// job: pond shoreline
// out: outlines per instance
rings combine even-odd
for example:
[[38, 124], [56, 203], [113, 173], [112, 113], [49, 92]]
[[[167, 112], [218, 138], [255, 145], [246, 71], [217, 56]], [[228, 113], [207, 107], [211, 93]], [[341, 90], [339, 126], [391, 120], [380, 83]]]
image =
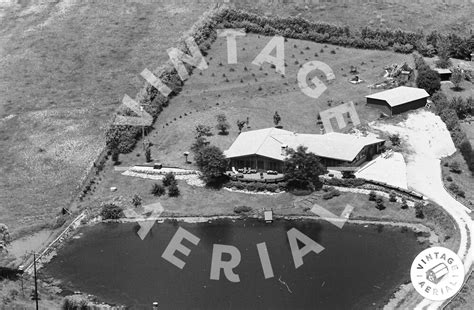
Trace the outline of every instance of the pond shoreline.
[[[174, 221], [186, 223], [202, 223], [224, 219], [235, 221], [249, 219], [259, 219], [259, 215], [254, 215], [246, 216], [229, 214], [227, 215], [201, 216], [168, 216], [129, 218], [124, 218], [116, 220], [101, 220], [100, 216], [89, 219], [86, 223], [82, 223], [69, 232], [61, 241], [52, 246], [51, 254], [44, 257], [39, 265], [39, 268], [47, 264], [57, 255], [57, 251], [72, 239], [80, 238], [77, 234], [82, 227], [91, 226], [103, 223], [118, 223], [116, 224], [135, 223], [149, 221], [154, 221], [157, 223], [163, 223], [166, 221]], [[439, 245], [439, 238], [435, 231], [425, 225], [418, 223], [387, 221], [367, 218], [365, 219], [359, 218], [357, 219], [347, 219], [345, 223], [364, 227], [382, 225], [380, 229], [386, 226], [405, 228], [420, 234], [417, 238], [419, 243], [428, 242], [430, 246]], [[314, 215], [274, 215], [274, 220], [296, 221], [299, 220], [309, 220], [317, 222], [324, 222], [328, 220]], [[382, 302], [386, 306], [390, 304], [397, 303], [406, 295], [407, 289], [406, 281], [399, 285], [396, 291], [392, 292], [391, 298]], [[47, 281], [53, 286], [62, 290], [60, 281], [54, 278]], [[340, 219], [331, 219], [331, 221], [343, 221]], [[93, 294], [87, 294], [93, 298]], [[401, 296], [399, 292], [404, 292]]]
[[[96, 226], [97, 224], [106, 223], [127, 224], [148, 221], [154, 221], [157, 223], [162, 223], [171, 221], [175, 221], [185, 223], [204, 223], [212, 221], [217, 221], [222, 219], [232, 221], [244, 220], [248, 219], [253, 220], [258, 220], [258, 216], [244, 216], [229, 215], [225, 216], [212, 216], [206, 217], [202, 216], [172, 217], [153, 217], [134, 219], [136, 218], [131, 218], [116, 220], [112, 220], [102, 221], [97, 217], [82, 226]], [[414, 232], [419, 243], [427, 242], [431, 245], [436, 244], [438, 238], [434, 231], [427, 227], [421, 224], [409, 223], [404, 223], [388, 221], [384, 221], [355, 219], [345, 222], [353, 227], [361, 227], [363, 226], [382, 231], [384, 227], [390, 226], [394, 228], [398, 227], [402, 228], [402, 233], [404, 228]], [[327, 221], [316, 216], [300, 215], [293, 215], [291, 216], [276, 216], [274, 220], [281, 221], [304, 221], [308, 220], [320, 223]], [[398, 286], [397, 290], [393, 292], [389, 292], [391, 295], [390, 300], [406, 283], [407, 279], [404, 279], [402, 283]], [[76, 230], [67, 238], [82, 238], [77, 235], [78, 230]], [[384, 305], [388, 303], [389, 299], [385, 298], [382, 304]], [[62, 287], [61, 283], [55, 281], [56, 286]], [[67, 242], [62, 242], [57, 249], [66, 243]]]

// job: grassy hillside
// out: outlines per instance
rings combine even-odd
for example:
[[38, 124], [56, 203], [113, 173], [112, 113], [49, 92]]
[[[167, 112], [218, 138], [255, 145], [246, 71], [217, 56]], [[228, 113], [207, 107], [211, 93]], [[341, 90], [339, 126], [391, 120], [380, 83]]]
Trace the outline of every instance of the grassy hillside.
[[143, 4], [124, 2], [76, 1], [74, 5], [67, 2], [54, 3], [47, 1], [43, 5], [1, 6], [0, 49], [0, 173], [0, 221], [6, 224], [15, 232], [40, 226], [50, 222], [54, 214], [69, 203], [80, 179], [97, 155], [103, 145], [104, 129], [125, 93], [133, 97], [144, 82], [138, 75], [145, 68], [153, 69], [167, 60], [166, 50], [177, 42], [181, 33], [189, 28], [206, 8], [205, 6], [183, 5]]
[[[210, 67], [204, 71], [196, 70], [177, 97], [173, 98], [157, 119], [154, 129], [148, 137], [153, 144], [152, 155], [155, 161], [174, 166], [183, 166], [184, 162], [183, 152], [188, 151], [194, 139], [194, 132], [196, 124], [203, 124], [215, 127], [217, 114], [224, 113], [231, 126], [228, 136], [222, 136], [214, 129], [214, 136], [209, 138], [212, 143], [226, 150], [238, 135], [237, 120], [245, 120], [249, 117], [250, 130], [273, 126], [273, 115], [277, 110], [282, 119], [281, 124], [285, 129], [302, 133], [319, 133], [317, 122], [317, 112], [338, 105], [342, 102], [354, 101], [361, 120], [366, 122], [379, 118], [379, 111], [365, 107], [365, 96], [372, 91], [367, 85], [383, 80], [384, 66], [395, 63], [412, 62], [412, 56], [384, 51], [373, 51], [339, 47], [291, 39], [285, 42], [285, 59], [287, 64], [284, 77], [268, 64], [264, 64], [261, 68], [251, 63], [268, 42], [270, 37], [248, 34], [237, 39], [238, 64], [227, 65], [227, 47], [225, 38], [218, 38], [206, 57]], [[336, 79], [328, 83], [321, 71], [315, 71], [307, 77], [309, 81], [316, 76], [327, 85], [327, 90], [317, 99], [309, 97], [302, 92], [297, 83], [297, 73], [301, 65], [312, 60], [320, 61], [329, 65], [335, 73]], [[129, 155], [121, 155], [121, 160], [124, 165], [132, 165], [141, 159], [135, 157], [143, 150], [139, 147]], [[351, 65], [358, 67], [358, 76], [366, 82], [356, 85], [349, 83]]]
[[347, 0], [343, 1], [318, 1], [322, 3], [307, 4], [302, 1], [288, 1], [284, 4], [273, 1], [259, 1], [257, 5], [255, 1], [235, 0], [234, 3], [239, 7], [269, 15], [276, 14], [284, 16], [292, 16], [300, 14], [304, 17], [312, 20], [332, 23], [340, 25], [349, 25], [358, 28], [367, 26], [385, 28], [398, 28], [409, 31], [422, 30], [425, 34], [434, 30], [445, 32], [453, 31], [459, 34], [468, 35], [472, 27], [472, 18], [473, 2], [468, 0], [450, 1], [450, 4], [444, 3], [449, 1], [437, 0], [405, 1], [394, 0], [374, 1]]

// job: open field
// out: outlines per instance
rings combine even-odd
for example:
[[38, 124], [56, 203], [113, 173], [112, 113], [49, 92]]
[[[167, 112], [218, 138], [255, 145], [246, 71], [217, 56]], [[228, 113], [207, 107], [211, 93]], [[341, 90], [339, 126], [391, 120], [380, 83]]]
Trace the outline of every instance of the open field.
[[472, 1], [467, 0], [451, 1], [449, 5], [442, 0], [410, 1], [391, 0], [375, 1], [346, 0], [342, 1], [318, 1], [319, 3], [309, 3], [312, 1], [288, 1], [284, 4], [279, 1], [263, 1], [235, 0], [237, 7], [241, 7], [264, 14], [288, 16], [300, 15], [304, 18], [341, 25], [349, 25], [358, 28], [367, 26], [385, 28], [398, 28], [409, 31], [422, 31], [427, 34], [433, 30], [444, 32], [452, 31], [461, 34], [468, 34], [472, 26]]
[[[229, 65], [227, 61], [227, 47], [225, 38], [218, 38], [206, 57], [210, 67], [204, 71], [195, 70], [179, 95], [173, 98], [156, 120], [155, 129], [147, 136], [154, 145], [151, 152], [154, 160], [170, 166], [184, 166], [183, 152], [188, 151], [194, 139], [194, 132], [196, 124], [204, 124], [212, 127], [216, 125], [216, 115], [222, 113], [226, 115], [231, 126], [228, 135], [219, 135], [216, 129], [209, 141], [224, 150], [228, 148], [238, 135], [236, 121], [249, 119], [250, 127], [243, 130], [254, 130], [273, 126], [273, 114], [278, 111], [283, 129], [304, 133], [319, 133], [317, 122], [318, 112], [348, 101], [354, 101], [360, 118], [363, 123], [377, 119], [381, 113], [377, 110], [365, 107], [365, 96], [372, 91], [367, 85], [383, 80], [384, 66], [395, 63], [412, 62], [412, 56], [385, 51], [376, 51], [347, 48], [289, 39], [285, 44], [285, 60], [287, 64], [284, 77], [267, 63], [261, 67], [251, 64], [253, 60], [268, 42], [270, 37], [248, 34], [237, 39], [238, 63]], [[297, 73], [301, 65], [314, 60], [320, 61], [330, 65], [337, 79], [327, 82], [321, 71], [314, 71], [308, 77], [309, 81], [316, 75], [327, 85], [327, 90], [317, 99], [309, 97], [302, 92], [297, 83]], [[134, 165], [140, 158], [135, 157], [143, 151], [139, 147], [129, 155], [121, 155], [120, 159], [123, 165]], [[356, 85], [348, 82], [353, 75], [349, 73], [351, 65], [358, 66], [359, 76], [366, 82]], [[330, 107], [328, 101], [333, 100]]]
[[[134, 2], [104, 4], [88, 1], [35, 2], [11, 5], [3, 1], [0, 8], [0, 60], [2, 69], [0, 73], [0, 124], [1, 157], [0, 172], [3, 177], [0, 182], [2, 206], [0, 210], [0, 220], [8, 224], [13, 232], [38, 228], [49, 223], [51, 213], [68, 205], [81, 177], [103, 146], [103, 130], [124, 94], [134, 95], [143, 82], [137, 75], [146, 67], [153, 68], [167, 59], [165, 49], [174, 45], [178, 35], [192, 24], [209, 4], [203, 4], [166, 2], [141, 4]], [[309, 5], [308, 9], [296, 4], [273, 4], [252, 4], [255, 10], [285, 15], [302, 14], [310, 19], [359, 26], [370, 24], [414, 30], [414, 28], [463, 30], [468, 23], [462, 21], [469, 15], [465, 5], [441, 5], [450, 10], [439, 10], [440, 5], [424, 6], [419, 4], [333, 4]], [[237, 1], [236, 7], [249, 7], [242, 1]], [[271, 117], [265, 116], [267, 123], [271, 125]], [[434, 13], [445, 17], [433, 19]], [[245, 58], [253, 59], [255, 52]], [[236, 137], [233, 131], [228, 138]], [[229, 143], [216, 141], [223, 146]], [[318, 130], [310, 126], [309, 131]], [[285, 99], [294, 99], [288, 95]]]
[[16, 238], [22, 230], [33, 230], [49, 223], [60, 209], [69, 205], [80, 179], [97, 156], [104, 144], [104, 130], [125, 93], [133, 97], [144, 82], [138, 75], [146, 67], [153, 69], [168, 59], [166, 49], [174, 45], [183, 31], [187, 30], [205, 9], [204, 5], [178, 5], [144, 4], [123, 2], [77, 1], [73, 4], [64, 1], [56, 3], [47, 1], [38, 5], [2, 7], [0, 34], [0, 150], [0, 221], [8, 225]]

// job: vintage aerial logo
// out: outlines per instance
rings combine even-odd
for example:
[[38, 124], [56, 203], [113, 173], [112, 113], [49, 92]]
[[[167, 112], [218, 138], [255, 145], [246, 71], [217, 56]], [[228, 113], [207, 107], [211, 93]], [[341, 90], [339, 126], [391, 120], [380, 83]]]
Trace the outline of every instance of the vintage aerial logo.
[[417, 292], [427, 299], [434, 301], [443, 301], [448, 299], [455, 295], [462, 287], [464, 280], [464, 267], [460, 258], [452, 251], [443, 247], [431, 247], [418, 254], [412, 264], [410, 274], [412, 283]]

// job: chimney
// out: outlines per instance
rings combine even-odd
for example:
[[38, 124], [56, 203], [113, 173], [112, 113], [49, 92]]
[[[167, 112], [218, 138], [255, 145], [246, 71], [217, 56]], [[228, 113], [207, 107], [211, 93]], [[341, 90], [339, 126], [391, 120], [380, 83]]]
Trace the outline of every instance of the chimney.
[[281, 145], [281, 155], [283, 156], [287, 156], [287, 150], [288, 146], [286, 145]]

